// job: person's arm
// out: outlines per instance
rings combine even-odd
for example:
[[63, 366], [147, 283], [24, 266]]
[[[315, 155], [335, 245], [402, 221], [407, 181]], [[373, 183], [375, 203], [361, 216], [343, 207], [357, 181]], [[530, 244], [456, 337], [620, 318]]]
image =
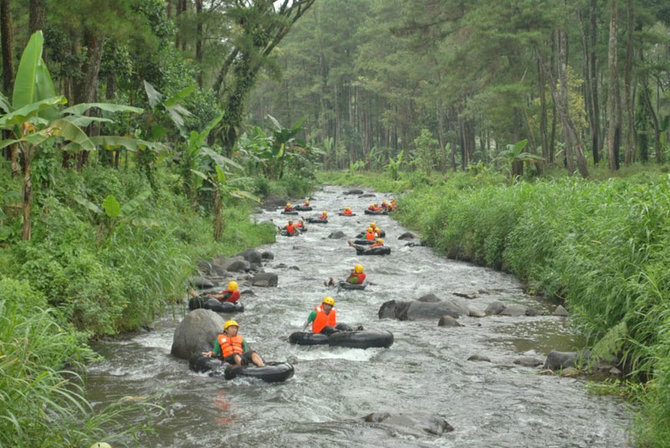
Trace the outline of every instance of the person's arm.
[[307, 329], [307, 328], [316, 318], [316, 310], [313, 310], [307, 317], [307, 322], [304, 323], [306, 324], [302, 327], [302, 331], [308, 330]]
[[213, 354], [215, 358], [217, 358], [221, 357], [221, 346], [220, 346], [218, 341], [214, 341], [214, 347], [212, 347], [212, 354]]
[[243, 338], [242, 345], [243, 352], [247, 352], [248, 350], [248, 346], [245, 338], [244, 340]]

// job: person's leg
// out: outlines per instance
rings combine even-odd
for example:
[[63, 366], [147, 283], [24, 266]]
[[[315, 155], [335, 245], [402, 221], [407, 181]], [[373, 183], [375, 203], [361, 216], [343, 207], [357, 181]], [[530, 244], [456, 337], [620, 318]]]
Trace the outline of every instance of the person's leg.
[[252, 351], [250, 356], [251, 360], [252, 363], [259, 367], [263, 367], [265, 365], [263, 360], [260, 356], [259, 354], [258, 354], [254, 351]]
[[329, 336], [333, 333], [337, 331], [336, 329], [331, 326], [325, 326], [320, 332], [320, 334], [325, 334], [323, 335]]

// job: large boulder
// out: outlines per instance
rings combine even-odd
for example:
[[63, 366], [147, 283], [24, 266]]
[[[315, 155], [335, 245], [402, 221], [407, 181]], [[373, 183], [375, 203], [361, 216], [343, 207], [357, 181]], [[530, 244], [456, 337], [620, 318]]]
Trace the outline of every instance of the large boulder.
[[272, 260], [274, 259], [274, 255], [273, 253], [268, 251], [265, 251], [261, 253], [261, 258], [264, 260]]
[[266, 287], [276, 287], [278, 284], [278, 276], [276, 273], [264, 272], [259, 272], [253, 276], [251, 281], [253, 286]]
[[415, 238], [415, 236], [413, 233], [409, 232], [405, 232], [398, 237], [399, 240], [410, 240]]
[[200, 309], [196, 309], [187, 314], [177, 327], [174, 334], [171, 354], [176, 357], [183, 359], [190, 359], [192, 355], [205, 351], [210, 351], [217, 336], [223, 329], [224, 319], [216, 313], [210, 310]]
[[393, 300], [382, 303], [378, 313], [379, 318], [394, 318], [402, 320], [439, 319], [443, 316], [447, 315], [455, 318], [469, 314], [469, 308], [455, 299], [434, 302], [412, 301], [397, 301]]
[[252, 264], [261, 264], [262, 260], [262, 254], [254, 249], [248, 249], [236, 255], [243, 258], [247, 261]]
[[219, 256], [214, 259], [214, 267], [219, 275], [225, 275], [226, 272], [245, 272], [249, 271], [251, 266], [250, 263], [241, 256], [225, 257]]
[[270, 194], [266, 197], [263, 203], [263, 208], [269, 211], [273, 211], [281, 207], [283, 208], [287, 202], [287, 200], [278, 196]]
[[344, 192], [345, 195], [360, 195], [364, 193], [363, 190], [359, 189], [351, 189], [349, 190]]
[[200, 289], [202, 289], [211, 288], [215, 286], [213, 282], [208, 279], [204, 277], [198, 276], [192, 276], [189, 280], [190, 284]]
[[555, 371], [571, 367], [575, 367], [576, 363], [580, 361], [586, 361], [589, 355], [589, 352], [563, 352], [552, 350], [546, 359], [542, 369]]
[[490, 303], [485, 310], [486, 315], [495, 315], [499, 314], [504, 311], [506, 307], [505, 306], [502, 302], [498, 301], [493, 301], [495, 302]]
[[337, 231], [332, 233], [327, 237], [330, 239], [340, 239], [345, 238], [346, 235], [341, 231]]
[[459, 323], [456, 319], [451, 316], [447, 315], [443, 316], [442, 316], [438, 322], [438, 326], [443, 327], [462, 327], [463, 325]]
[[455, 430], [445, 419], [437, 415], [421, 414], [397, 414], [393, 415], [385, 412], [382, 413], [373, 413], [368, 415], [363, 418], [365, 422], [378, 424], [402, 433], [412, 433], [417, 436], [428, 433], [432, 435], [439, 436], [447, 432]]

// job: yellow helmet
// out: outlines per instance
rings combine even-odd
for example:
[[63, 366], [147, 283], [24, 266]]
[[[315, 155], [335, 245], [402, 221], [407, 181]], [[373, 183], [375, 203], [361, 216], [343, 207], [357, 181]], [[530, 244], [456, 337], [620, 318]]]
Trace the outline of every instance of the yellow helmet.
[[351, 208], [349, 207], [345, 207], [345, 210], [351, 210]]
[[381, 231], [382, 230], [378, 227], [375, 227], [374, 230], [376, 233], [380, 233]]
[[323, 211], [322, 214], [325, 216], [327, 216], [328, 212], [327, 214], [327, 211]]
[[291, 204], [287, 202], [286, 205], [286, 207], [290, 207], [291, 205]]
[[239, 329], [239, 325], [236, 321], [232, 320], [229, 320], [224, 323], [224, 328], [223, 326], [224, 332], [228, 327], [233, 326], [237, 326]]
[[367, 230], [368, 233], [372, 233], [373, 232], [373, 228], [369, 227]]
[[354, 269], [355, 273], [359, 274], [363, 272], [364, 269], [362, 265], [358, 264], [355, 264]]
[[332, 297], [328, 296], [323, 299], [322, 303], [327, 304], [333, 306], [335, 305], [335, 301]]
[[309, 200], [307, 198], [304, 203], [307, 204], [309, 204]]
[[377, 238], [376, 242], [377, 241], [379, 243], [383, 244], [384, 242], [382, 238]]
[[234, 291], [238, 289], [238, 283], [235, 281], [230, 281], [228, 284], [227, 289], [230, 290]]
[[376, 224], [374, 222], [370, 222], [369, 227], [374, 228], [376, 227]]

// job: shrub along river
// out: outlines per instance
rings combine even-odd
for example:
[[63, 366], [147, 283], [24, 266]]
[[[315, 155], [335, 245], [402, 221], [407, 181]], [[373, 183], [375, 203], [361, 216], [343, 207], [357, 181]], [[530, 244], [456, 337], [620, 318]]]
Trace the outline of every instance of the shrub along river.
[[[246, 311], [232, 316], [241, 324], [240, 333], [266, 360], [291, 361], [296, 374], [285, 383], [269, 384], [253, 379], [226, 380], [192, 372], [185, 361], [170, 356], [174, 330], [188, 308], [179, 309], [177, 322], [170, 315], [156, 322], [154, 330], [95, 345], [106, 360], [91, 366], [87, 382], [88, 398], [99, 406], [125, 396], [147, 396], [166, 389], [165, 412], [154, 418], [156, 433], [140, 445], [162, 447], [238, 446], [339, 446], [554, 447], [626, 447], [629, 417], [626, 404], [612, 397], [593, 396], [585, 391], [585, 380], [538, 374], [542, 367], [525, 367], [514, 362], [522, 358], [544, 359], [552, 349], [567, 351], [580, 349], [580, 340], [570, 329], [569, 319], [551, 315], [556, 305], [523, 293], [522, 285], [511, 275], [444, 258], [427, 247], [409, 246], [397, 237], [407, 231], [388, 216], [366, 216], [362, 211], [371, 202], [381, 202], [382, 194], [366, 197], [345, 194], [345, 188], [328, 186], [312, 196], [313, 211], [300, 214], [313, 217], [322, 210], [329, 210], [329, 224], [308, 224], [308, 232], [298, 237], [277, 236], [277, 242], [257, 249], [274, 253], [274, 259], [264, 263], [264, 270], [279, 274], [279, 287], [259, 288], [240, 278], [240, 289], [254, 291], [241, 297]], [[323, 346], [303, 347], [288, 344], [288, 334], [301, 329], [309, 313], [328, 294], [335, 298], [339, 322], [392, 331], [396, 340], [390, 348], [356, 349]], [[438, 327], [436, 319], [405, 321], [378, 318], [379, 307], [388, 300], [412, 300], [431, 293], [442, 299], [460, 300], [473, 310], [482, 311], [494, 301], [538, 309], [538, 316], [459, 317], [460, 327]], [[389, 256], [359, 256], [345, 243], [367, 227], [372, 220], [386, 232], [385, 244], [393, 249]], [[364, 422], [366, 414], [383, 413], [444, 418], [454, 429], [437, 435], [424, 429], [425, 425], [409, 426]], [[327, 277], [344, 278], [356, 262], [363, 264], [370, 283], [365, 291], [345, 291], [323, 286]], [[258, 221], [269, 220], [284, 226], [288, 218], [275, 211], [256, 214]], [[353, 217], [338, 217], [335, 212], [348, 204], [358, 214]], [[344, 231], [345, 239], [328, 238], [335, 231]], [[474, 355], [488, 358], [491, 362], [468, 360]], [[218, 281], [222, 284], [243, 274], [234, 274]]]

